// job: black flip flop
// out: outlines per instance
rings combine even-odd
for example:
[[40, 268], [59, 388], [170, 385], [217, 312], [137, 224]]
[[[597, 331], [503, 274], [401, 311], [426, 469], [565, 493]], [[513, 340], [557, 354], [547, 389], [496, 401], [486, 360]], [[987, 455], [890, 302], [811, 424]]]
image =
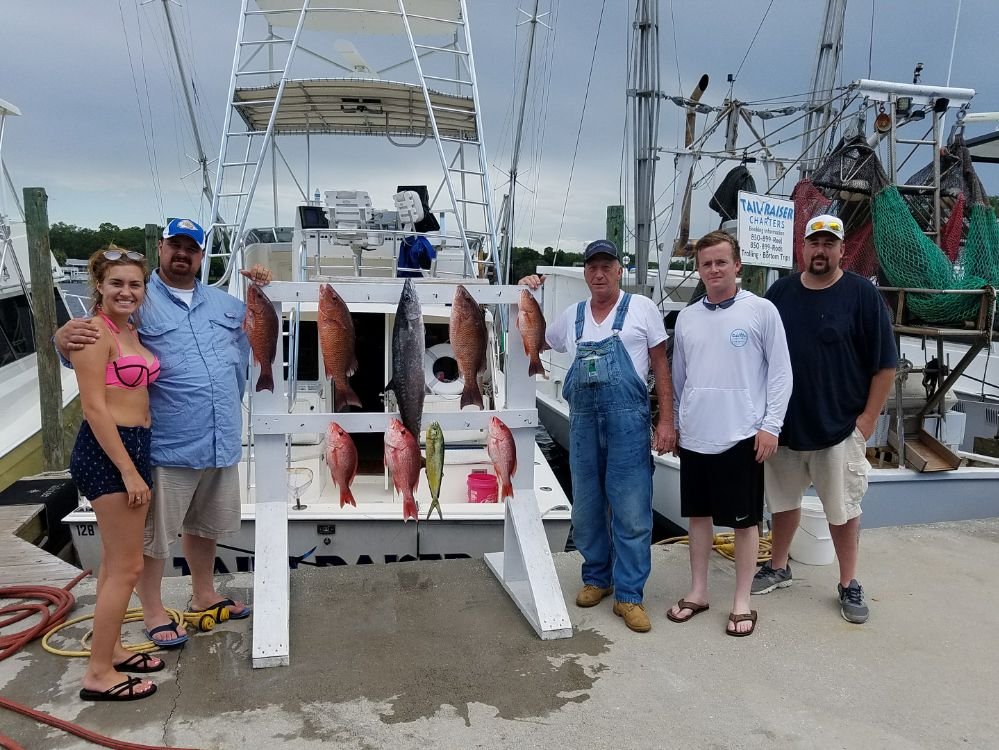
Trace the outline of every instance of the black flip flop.
[[[123, 662], [113, 666], [115, 670], [122, 673], [129, 673], [144, 674], [157, 672], [165, 668], [165, 662], [161, 659], [153, 657], [146, 653], [135, 653]], [[159, 663], [156, 665], [151, 665], [154, 659]]]
[[[235, 602], [227, 598], [213, 605], [204, 611], [210, 613], [214, 612], [216, 615], [216, 620], [219, 621], [218, 612], [220, 609], [235, 606]], [[245, 604], [239, 612], [235, 613], [229, 610], [229, 620], [241, 620], [249, 617], [253, 609]]]
[[140, 678], [130, 677], [105, 691], [90, 690], [85, 688], [81, 689], [79, 695], [82, 700], [93, 701], [123, 702], [143, 699], [156, 693], [157, 687], [154, 683], [146, 690], [142, 692], [136, 692], [135, 688], [143, 682]]
[[702, 612], [706, 611], [710, 608], [708, 604], [699, 604], [680, 599], [676, 605], [680, 611], [687, 609], [691, 610], [691, 614], [685, 617], [680, 617], [673, 614], [671, 608], [667, 610], [666, 615], [669, 620], [676, 623], [685, 623]]

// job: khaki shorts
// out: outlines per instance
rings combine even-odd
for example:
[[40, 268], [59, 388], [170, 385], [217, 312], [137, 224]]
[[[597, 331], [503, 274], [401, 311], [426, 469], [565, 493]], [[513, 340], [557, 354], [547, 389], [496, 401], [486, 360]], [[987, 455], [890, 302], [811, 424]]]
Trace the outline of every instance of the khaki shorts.
[[861, 514], [861, 501], [867, 489], [870, 464], [866, 458], [866, 442], [859, 430], [855, 428], [853, 433], [840, 443], [825, 449], [813, 451], [795, 451], [783, 446], [765, 462], [765, 491], [767, 508], [772, 514], [801, 508], [803, 494], [810, 485], [814, 485], [830, 525], [841, 525]]
[[216, 539], [239, 530], [241, 520], [238, 466], [206, 469], [194, 469], [179, 467], [157, 467], [152, 468], [154, 485], [153, 498], [147, 516], [144, 537], [144, 555], [159, 559], [168, 559], [170, 544], [182, 533], [205, 538]]

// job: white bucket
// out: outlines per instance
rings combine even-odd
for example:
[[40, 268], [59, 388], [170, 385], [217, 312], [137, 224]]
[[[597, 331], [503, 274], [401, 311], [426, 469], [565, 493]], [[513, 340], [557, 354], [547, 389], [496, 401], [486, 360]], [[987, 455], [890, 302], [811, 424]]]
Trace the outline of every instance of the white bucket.
[[799, 526], [790, 546], [789, 555], [797, 562], [809, 565], [829, 565], [835, 560], [835, 552], [827, 520], [819, 498], [804, 498], [802, 505]]

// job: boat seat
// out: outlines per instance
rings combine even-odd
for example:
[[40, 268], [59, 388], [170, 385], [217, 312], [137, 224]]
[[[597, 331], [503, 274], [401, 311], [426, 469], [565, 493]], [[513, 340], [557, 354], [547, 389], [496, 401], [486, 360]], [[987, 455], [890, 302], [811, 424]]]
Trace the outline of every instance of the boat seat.
[[357, 251], [374, 250], [384, 246], [384, 236], [376, 232], [366, 231], [373, 228], [372, 220], [373, 216], [371, 199], [366, 191], [333, 190], [325, 192], [325, 200], [330, 219], [330, 227], [336, 230], [336, 244], [346, 245]]

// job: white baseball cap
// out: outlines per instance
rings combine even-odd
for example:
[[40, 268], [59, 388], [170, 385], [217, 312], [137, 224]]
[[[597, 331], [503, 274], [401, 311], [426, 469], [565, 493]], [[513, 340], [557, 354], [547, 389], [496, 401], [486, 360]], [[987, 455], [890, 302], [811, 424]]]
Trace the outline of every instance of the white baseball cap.
[[841, 240], [845, 240], [845, 234], [843, 222], [839, 217], [828, 214], [824, 214], [811, 218], [806, 226], [804, 237], [807, 238], [816, 233], [825, 232], [832, 234]]

